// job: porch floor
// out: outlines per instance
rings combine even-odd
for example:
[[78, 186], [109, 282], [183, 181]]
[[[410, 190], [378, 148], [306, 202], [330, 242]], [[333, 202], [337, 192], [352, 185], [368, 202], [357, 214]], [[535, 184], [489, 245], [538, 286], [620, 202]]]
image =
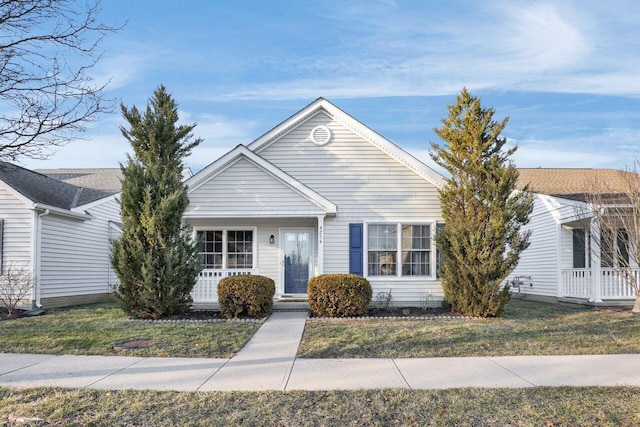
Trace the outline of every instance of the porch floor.
[[[306, 300], [301, 299], [281, 298], [283, 299], [274, 300], [273, 307], [273, 311], [281, 312], [282, 311], [308, 311], [308, 304]], [[218, 310], [221, 308], [217, 302], [211, 302], [209, 303], [193, 303], [191, 307], [195, 310]]]

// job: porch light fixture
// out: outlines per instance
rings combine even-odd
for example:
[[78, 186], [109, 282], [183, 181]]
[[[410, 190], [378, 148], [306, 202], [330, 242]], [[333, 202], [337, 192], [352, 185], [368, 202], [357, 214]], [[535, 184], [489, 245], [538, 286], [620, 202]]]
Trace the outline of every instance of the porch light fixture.
[[274, 244], [275, 242], [275, 237], [272, 233], [269, 238], [269, 242], [270, 244]]

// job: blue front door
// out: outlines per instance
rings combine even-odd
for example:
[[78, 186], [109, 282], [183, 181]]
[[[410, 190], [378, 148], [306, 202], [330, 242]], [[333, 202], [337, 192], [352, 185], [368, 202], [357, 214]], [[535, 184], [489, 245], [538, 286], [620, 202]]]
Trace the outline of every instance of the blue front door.
[[284, 268], [284, 275], [285, 293], [292, 294], [303, 294], [307, 293], [307, 284], [310, 276], [311, 258], [311, 231], [284, 231], [283, 236]]

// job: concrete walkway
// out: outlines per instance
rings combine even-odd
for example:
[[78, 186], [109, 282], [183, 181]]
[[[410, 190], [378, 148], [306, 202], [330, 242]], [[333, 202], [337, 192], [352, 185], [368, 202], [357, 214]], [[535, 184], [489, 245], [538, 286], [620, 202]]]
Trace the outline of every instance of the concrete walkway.
[[19, 387], [52, 386], [74, 388], [174, 390], [178, 391], [281, 390], [335, 390], [387, 388], [432, 389], [461, 387], [508, 388], [543, 386], [640, 386], [640, 355], [535, 356], [401, 359], [296, 359], [295, 355], [304, 329], [307, 312], [274, 312], [241, 351], [230, 359], [158, 358], [20, 354], [0, 353], [0, 386]]

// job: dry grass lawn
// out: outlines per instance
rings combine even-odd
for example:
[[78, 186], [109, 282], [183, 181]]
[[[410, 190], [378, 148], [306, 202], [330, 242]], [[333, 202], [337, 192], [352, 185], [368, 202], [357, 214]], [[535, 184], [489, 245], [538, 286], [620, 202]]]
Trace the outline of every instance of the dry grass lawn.
[[471, 320], [355, 320], [331, 322], [308, 320], [298, 356], [308, 358], [451, 357], [482, 356], [596, 354], [640, 353], [640, 316], [635, 316], [627, 310], [598, 310], [586, 307], [551, 304], [520, 300], [512, 300], [507, 304], [504, 316], [500, 318]]

